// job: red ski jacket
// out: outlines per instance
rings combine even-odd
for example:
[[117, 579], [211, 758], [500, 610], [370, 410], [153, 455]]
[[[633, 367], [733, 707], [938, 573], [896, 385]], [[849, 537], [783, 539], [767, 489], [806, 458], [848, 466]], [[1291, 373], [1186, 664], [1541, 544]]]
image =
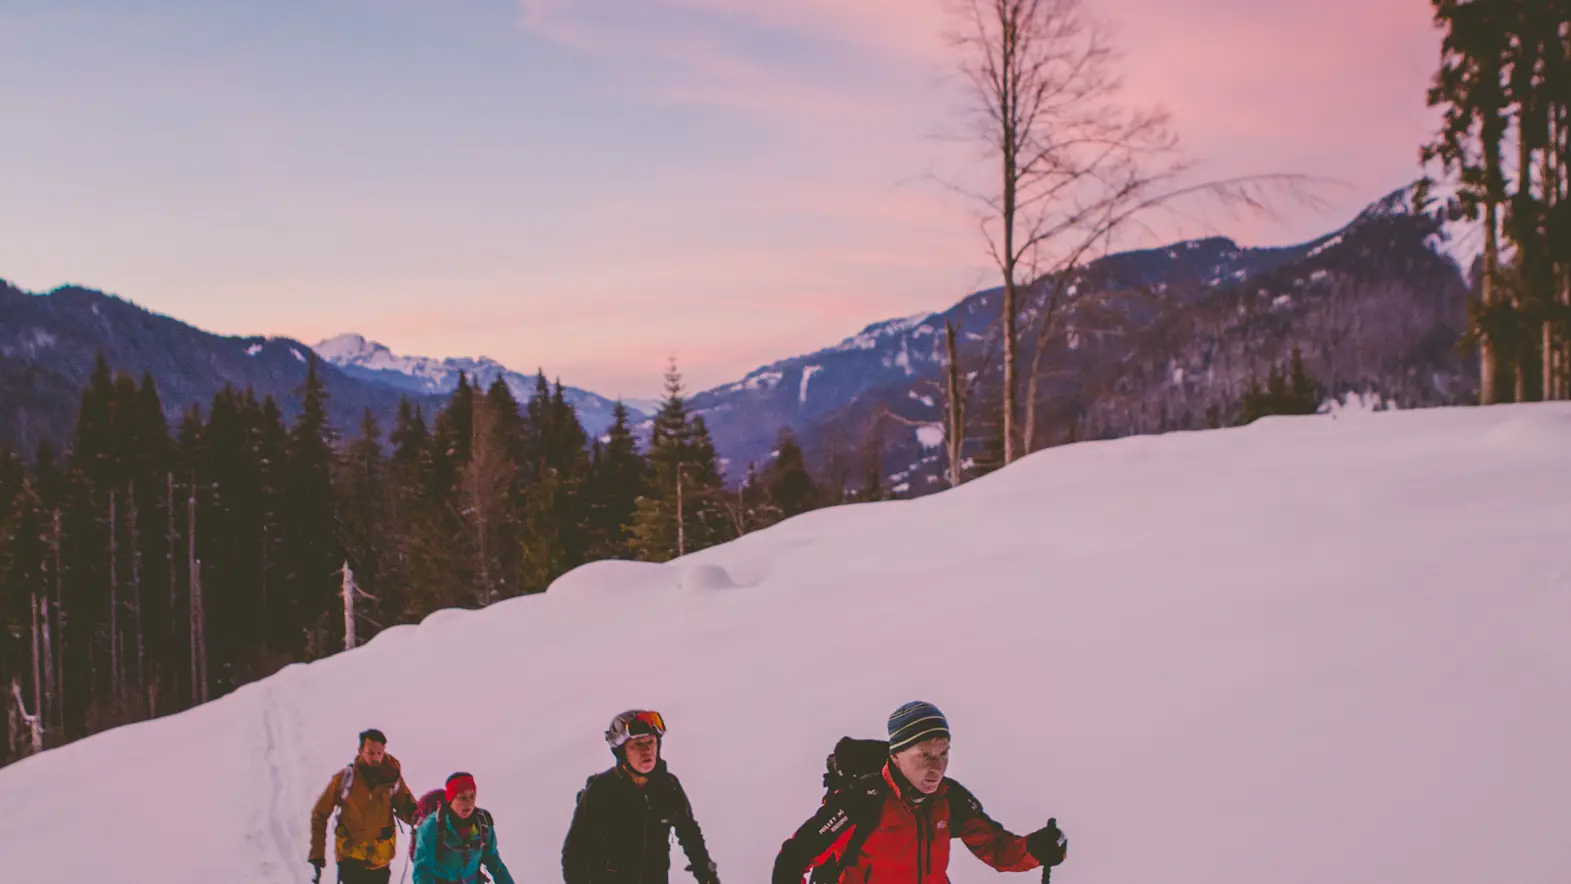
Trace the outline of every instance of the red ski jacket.
[[946, 884], [951, 839], [958, 838], [981, 860], [999, 871], [1024, 872], [1041, 865], [1027, 848], [1025, 837], [1012, 833], [986, 815], [977, 799], [956, 781], [945, 778], [935, 793], [924, 796], [908, 785], [890, 763], [885, 765], [882, 784], [861, 794], [834, 795], [781, 846], [774, 867], [771, 884], [801, 884], [807, 870], [828, 863], [841, 863], [860, 826], [866, 828], [861, 848], [839, 874], [839, 884]]

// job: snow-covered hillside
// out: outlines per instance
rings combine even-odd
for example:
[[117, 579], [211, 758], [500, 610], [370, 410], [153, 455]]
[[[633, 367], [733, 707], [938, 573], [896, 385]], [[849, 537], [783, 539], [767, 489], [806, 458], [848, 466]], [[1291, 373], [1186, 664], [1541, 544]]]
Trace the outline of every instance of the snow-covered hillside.
[[[1267, 419], [1246, 428], [1055, 447], [960, 489], [924, 499], [821, 510], [670, 565], [600, 562], [563, 577], [548, 593], [392, 630], [357, 651], [298, 667], [174, 718], [109, 732], [0, 770], [0, 849], [7, 882], [306, 882], [308, 807], [369, 725], [385, 728], [417, 791], [435, 787], [453, 769], [475, 772], [481, 804], [496, 813], [502, 853], [520, 881], [560, 881], [559, 850], [583, 777], [610, 764], [600, 736], [611, 715], [632, 705], [658, 708], [669, 720], [668, 758], [689, 791], [727, 884], [766, 881], [779, 842], [817, 806], [824, 756], [840, 734], [881, 736], [886, 713], [904, 700], [929, 699], [948, 713], [955, 735], [952, 770], [1004, 824], [1024, 833], [1055, 815], [1070, 837], [1070, 855], [1053, 884], [1288, 884], [1292, 883], [1564, 884], [1571, 876], [1564, 832], [1571, 763], [1571, 405], [1554, 404]], [[1002, 880], [961, 850], [950, 870], [956, 884]]]

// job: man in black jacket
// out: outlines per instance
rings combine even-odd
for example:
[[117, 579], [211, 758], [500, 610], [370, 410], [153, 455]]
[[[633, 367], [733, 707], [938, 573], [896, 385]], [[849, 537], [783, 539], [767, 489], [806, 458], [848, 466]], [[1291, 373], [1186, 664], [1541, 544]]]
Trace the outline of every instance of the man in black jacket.
[[561, 852], [565, 884], [669, 884], [670, 834], [673, 829], [690, 861], [688, 868], [700, 884], [721, 884], [689, 801], [678, 779], [668, 771], [660, 753], [665, 725], [658, 712], [633, 709], [615, 716], [604, 737], [618, 762], [613, 768], [591, 776], [578, 795], [573, 819]]

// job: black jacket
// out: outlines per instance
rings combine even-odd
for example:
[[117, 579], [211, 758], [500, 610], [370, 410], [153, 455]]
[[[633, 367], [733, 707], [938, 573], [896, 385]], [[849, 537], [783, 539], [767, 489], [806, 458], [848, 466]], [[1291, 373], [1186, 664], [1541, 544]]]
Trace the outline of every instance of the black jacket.
[[689, 869], [700, 884], [719, 884], [717, 874], [689, 801], [678, 779], [669, 773], [662, 758], [651, 773], [645, 787], [639, 788], [621, 765], [591, 776], [578, 794], [575, 812], [562, 851], [564, 884], [669, 884], [670, 835], [673, 828], [690, 862]]

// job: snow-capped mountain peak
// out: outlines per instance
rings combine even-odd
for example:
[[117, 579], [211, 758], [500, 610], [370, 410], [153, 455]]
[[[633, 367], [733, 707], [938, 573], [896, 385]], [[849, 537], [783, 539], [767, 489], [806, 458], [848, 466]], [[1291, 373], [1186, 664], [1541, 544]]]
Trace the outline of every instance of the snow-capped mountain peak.
[[371, 358], [379, 350], [386, 353], [387, 348], [369, 341], [361, 334], [345, 333], [328, 339], [316, 344], [313, 348], [322, 359], [335, 364], [359, 363]]
[[[451, 357], [441, 358], [398, 355], [385, 345], [355, 333], [344, 333], [322, 341], [312, 347], [322, 359], [357, 377], [414, 393], [445, 394], [457, 388], [460, 375], [467, 376], [471, 383], [486, 388], [501, 377], [517, 400], [524, 402], [534, 395], [538, 375], [518, 372], [489, 357]], [[592, 392], [564, 386], [564, 396], [576, 409], [586, 431], [598, 436], [613, 420], [614, 401]], [[627, 401], [626, 406], [633, 422], [646, 417], [646, 409]]]

